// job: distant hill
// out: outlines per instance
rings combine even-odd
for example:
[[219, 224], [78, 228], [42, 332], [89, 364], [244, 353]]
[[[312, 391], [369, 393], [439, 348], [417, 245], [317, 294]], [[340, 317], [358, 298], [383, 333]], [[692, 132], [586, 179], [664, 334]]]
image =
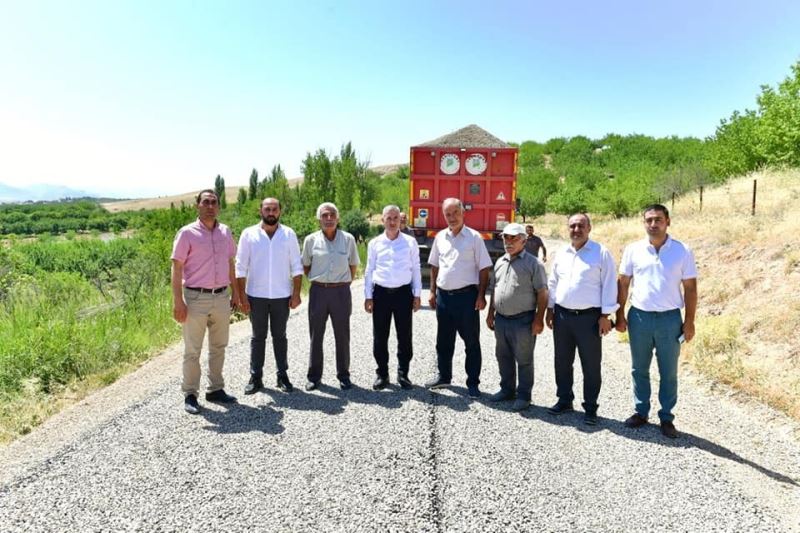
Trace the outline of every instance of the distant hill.
[[[187, 205], [194, 205], [195, 199], [197, 191], [189, 192], [176, 195], [148, 198], [103, 202], [102, 206], [110, 212], [116, 212], [146, 209], [168, 208], [172, 204], [180, 206], [182, 200]], [[371, 167], [371, 169], [381, 176], [394, 172], [402, 165], [400, 164], [394, 164]], [[239, 188], [249, 188], [243, 185], [226, 187], [226, 196], [229, 203], [237, 201]], [[303, 177], [297, 177], [288, 179], [289, 186], [293, 187], [303, 182]]]
[[32, 201], [49, 201], [58, 200], [66, 198], [79, 198], [92, 196], [88, 192], [63, 186], [45, 184], [36, 184], [24, 187], [15, 187], [0, 183], [0, 203], [6, 203]]

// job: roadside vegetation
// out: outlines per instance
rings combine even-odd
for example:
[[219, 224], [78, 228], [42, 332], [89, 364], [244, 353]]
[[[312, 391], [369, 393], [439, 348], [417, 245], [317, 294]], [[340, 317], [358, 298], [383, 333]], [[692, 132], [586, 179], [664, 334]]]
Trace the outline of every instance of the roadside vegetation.
[[[695, 253], [699, 271], [698, 286], [699, 297], [696, 338], [682, 349], [682, 362], [713, 381], [729, 385], [800, 420], [800, 342], [796, 333], [800, 328], [800, 299], [796, 296], [800, 283], [800, 218], [800, 169], [777, 171], [759, 171], [705, 191], [702, 212], [697, 194], [688, 194], [677, 199], [671, 213], [672, 223], [669, 234], [691, 246]], [[627, 218], [598, 218], [593, 221], [592, 238], [606, 245], [619, 262], [625, 244], [645, 237], [640, 215]], [[548, 217], [548, 223], [540, 225], [546, 234], [567, 239], [564, 217]], [[758, 180], [759, 193], [756, 214], [751, 214], [753, 179]]]
[[[701, 272], [698, 336], [687, 348], [687, 361], [712, 379], [733, 385], [800, 419], [800, 348], [795, 334], [800, 326], [800, 305], [792, 290], [800, 286], [800, 251], [797, 242], [800, 195], [800, 164], [800, 61], [776, 88], [764, 86], [755, 110], [737, 111], [721, 122], [714, 136], [706, 139], [609, 134], [597, 140], [581, 136], [519, 143], [518, 192], [522, 220], [534, 218], [541, 234], [563, 237], [563, 214], [588, 210], [595, 218], [594, 237], [608, 244], [618, 258], [624, 244], [642, 236], [637, 214], [642, 205], [659, 200], [674, 208], [673, 233], [695, 248]], [[0, 205], [0, 443], [24, 434], [62, 406], [111, 381], [181, 335], [179, 326], [172, 321], [169, 285], [169, 256], [175, 231], [196, 216], [193, 204], [185, 202], [168, 208], [112, 213], [91, 199], [56, 202]], [[267, 196], [279, 198], [284, 208], [283, 222], [294, 228], [301, 240], [316, 229], [315, 208], [323, 201], [334, 201], [340, 210], [341, 226], [357, 237], [363, 263], [368, 239], [382, 230], [375, 217], [387, 203], [407, 207], [409, 168], [403, 164], [384, 176], [376, 173], [348, 142], [332, 155], [321, 149], [308, 153], [302, 162], [303, 182], [291, 187], [279, 164], [262, 176], [254, 168], [243, 189], [226, 189], [222, 175], [208, 181], [225, 200], [220, 217], [238, 236], [245, 227], [257, 223], [260, 200]], [[749, 173], [760, 181], [757, 215], [749, 215], [751, 179], [729, 181], [730, 177]], [[706, 191], [701, 212], [699, 200], [700, 186]]]

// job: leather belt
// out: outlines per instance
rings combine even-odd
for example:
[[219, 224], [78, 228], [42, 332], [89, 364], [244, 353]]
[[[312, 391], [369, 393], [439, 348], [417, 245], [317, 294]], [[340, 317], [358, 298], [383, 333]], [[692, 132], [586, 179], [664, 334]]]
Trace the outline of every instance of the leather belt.
[[570, 309], [556, 304], [555, 307], [559, 310], [565, 313], [573, 315], [594, 314], [592, 313], [600, 314], [601, 308], [597, 307], [593, 307], [584, 309]]
[[450, 290], [443, 289], [438, 287], [437, 290], [445, 294], [450, 295], [458, 294], [468, 292], [473, 290], [477, 290], [477, 285], [469, 285], [464, 287], [456, 289]]
[[189, 287], [185, 287], [185, 289], [202, 293], [206, 293], [217, 294], [224, 291], [229, 287], [224, 286], [223, 287], [213, 288], [207, 288]]
[[508, 320], [512, 320], [524, 317], [532, 314], [536, 311], [532, 310], [528, 310], [530, 311], [525, 311], [517, 314], [511, 315], [504, 315], [500, 313], [495, 313], [496, 315]]
[[313, 281], [312, 284], [320, 287], [327, 288], [334, 288], [339, 287], [348, 286], [352, 283], [350, 282], [337, 282], [333, 283]]
[[388, 294], [392, 294], [401, 291], [406, 290], [410, 290], [410, 284], [403, 285], [398, 287], [385, 287], [377, 284], [373, 287], [385, 292]]

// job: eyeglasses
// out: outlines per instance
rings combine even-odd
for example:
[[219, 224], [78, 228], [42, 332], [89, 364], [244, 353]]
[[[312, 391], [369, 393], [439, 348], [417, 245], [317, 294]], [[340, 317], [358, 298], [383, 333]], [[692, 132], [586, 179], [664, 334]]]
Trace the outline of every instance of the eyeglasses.
[[216, 206], [219, 202], [215, 199], [205, 199], [200, 202], [201, 205], [206, 206]]

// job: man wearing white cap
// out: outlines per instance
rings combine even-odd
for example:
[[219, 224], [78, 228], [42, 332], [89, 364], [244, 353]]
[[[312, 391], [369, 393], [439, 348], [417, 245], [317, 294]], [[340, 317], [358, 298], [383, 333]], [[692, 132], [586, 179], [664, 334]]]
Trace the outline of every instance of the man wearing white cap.
[[[506, 254], [499, 258], [494, 265], [495, 284], [486, 321], [488, 327], [495, 332], [496, 344], [496, 353], [501, 379], [499, 391], [489, 398], [493, 401], [505, 401], [517, 398], [511, 409], [518, 411], [526, 409], [530, 404], [534, 376], [533, 367], [533, 355], [536, 337], [544, 328], [544, 316], [548, 301], [547, 279], [543, 264], [534, 256], [525, 250], [526, 230], [521, 224], [511, 223], [504, 228], [502, 237]], [[517, 372], [520, 378], [517, 384]]]

